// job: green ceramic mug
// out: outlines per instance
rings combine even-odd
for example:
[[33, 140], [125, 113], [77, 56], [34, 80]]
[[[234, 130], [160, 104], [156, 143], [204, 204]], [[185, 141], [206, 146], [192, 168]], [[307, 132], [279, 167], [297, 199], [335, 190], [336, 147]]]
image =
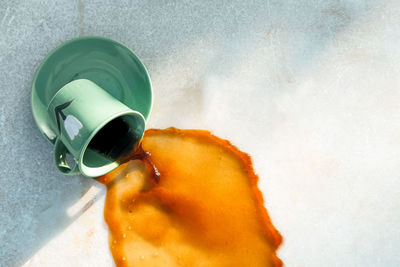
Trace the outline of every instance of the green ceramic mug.
[[[67, 84], [60, 89], [49, 103], [47, 110], [50, 120], [50, 124], [57, 136], [54, 147], [55, 164], [62, 173], [69, 175], [81, 174], [91, 177], [102, 176], [120, 165], [120, 160], [134, 149], [140, 142], [143, 136], [145, 128], [145, 119], [140, 113], [131, 109], [116, 99], [96, 84], [86, 79], [78, 79]], [[75, 166], [71, 167], [67, 161], [67, 153], [71, 154], [75, 161]]]

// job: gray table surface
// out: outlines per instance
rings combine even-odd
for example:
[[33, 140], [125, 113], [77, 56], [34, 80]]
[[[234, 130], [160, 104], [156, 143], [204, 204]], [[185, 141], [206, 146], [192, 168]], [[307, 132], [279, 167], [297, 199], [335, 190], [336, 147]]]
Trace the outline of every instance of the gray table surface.
[[111, 38], [123, 43], [134, 51], [148, 68], [154, 87], [154, 107], [147, 127], [163, 128], [168, 126], [208, 129], [217, 135], [228, 139], [252, 156], [267, 206], [273, 221], [285, 239], [278, 253], [287, 266], [400, 266], [400, 4], [397, 0], [367, 1], [356, 0], [226, 1], [117, 1], [93, 0], [37, 1], [0, 0], [0, 266], [111, 266], [113, 262], [108, 251], [107, 230], [102, 214], [105, 190], [100, 184], [83, 177], [63, 177], [53, 166], [51, 145], [42, 137], [35, 124], [30, 109], [30, 94], [32, 78], [39, 64], [50, 51], [65, 41], [78, 36], [97, 35]]

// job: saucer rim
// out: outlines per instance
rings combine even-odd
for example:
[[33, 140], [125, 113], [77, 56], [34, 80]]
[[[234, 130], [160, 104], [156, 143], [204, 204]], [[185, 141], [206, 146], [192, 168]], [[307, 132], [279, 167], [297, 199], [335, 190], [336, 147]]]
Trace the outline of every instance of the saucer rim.
[[[66, 46], [70, 45], [72, 43], [90, 39], [95, 40], [99, 40], [109, 42], [124, 48], [125, 49], [130, 52], [133, 57], [137, 62], [143, 70], [147, 80], [148, 84], [148, 88], [150, 96], [150, 101], [148, 111], [146, 115], [142, 114], [145, 119], [145, 122], [147, 122], [149, 118], [153, 108], [153, 90], [152, 84], [149, 73], [146, 67], [136, 54], [124, 44], [108, 38], [100, 36], [83, 36], [74, 38], [73, 38], [64, 42], [49, 52], [39, 65], [32, 81], [31, 94], [31, 100], [30, 98], [31, 105], [31, 109], [32, 113], [35, 123], [39, 129], [44, 138], [48, 140], [54, 144], [56, 140], [56, 134], [54, 133], [54, 137], [48, 136], [41, 126], [41, 123], [44, 121], [45, 126], [48, 126], [48, 122], [42, 118], [40, 118], [41, 116], [37, 114], [39, 107], [37, 107], [36, 101], [38, 101], [34, 99], [34, 92], [37, 92], [38, 90], [35, 85], [37, 79], [41, 72], [44, 65], [45, 65], [49, 58]], [[50, 126], [46, 128], [51, 129]]]

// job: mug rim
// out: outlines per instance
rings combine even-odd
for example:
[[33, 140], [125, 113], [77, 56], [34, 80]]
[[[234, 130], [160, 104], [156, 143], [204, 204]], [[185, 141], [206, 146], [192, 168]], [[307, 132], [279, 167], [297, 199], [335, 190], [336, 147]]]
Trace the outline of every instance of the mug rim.
[[[79, 158], [76, 162], [78, 165], [80, 172], [84, 175], [90, 177], [98, 177], [104, 175], [118, 167], [120, 164], [116, 162], [113, 162], [104, 166], [93, 168], [85, 166], [83, 162], [83, 158], [88, 146], [90, 142], [99, 131], [107, 124], [114, 119], [127, 115], [137, 115], [141, 118], [143, 126], [143, 132], [141, 135], [139, 142], [141, 141], [144, 135], [145, 129], [145, 123], [146, 121], [144, 117], [140, 112], [132, 110], [127, 110], [114, 114], [97, 126], [92, 132], [87, 139], [82, 147], [79, 152]], [[91, 169], [94, 172], [100, 169], [104, 169], [104, 171], [100, 171], [99, 170], [100, 174], [89, 173]]]

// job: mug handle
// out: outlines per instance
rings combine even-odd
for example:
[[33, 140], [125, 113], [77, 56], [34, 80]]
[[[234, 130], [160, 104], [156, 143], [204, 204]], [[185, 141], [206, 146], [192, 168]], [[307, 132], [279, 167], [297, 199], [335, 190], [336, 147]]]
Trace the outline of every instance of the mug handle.
[[54, 157], [56, 166], [59, 170], [61, 172], [66, 175], [79, 175], [80, 173], [77, 163], [72, 169], [69, 165], [66, 159], [66, 153], [69, 153], [68, 149], [65, 146], [62, 141], [58, 138], [57, 138], [54, 145]]

